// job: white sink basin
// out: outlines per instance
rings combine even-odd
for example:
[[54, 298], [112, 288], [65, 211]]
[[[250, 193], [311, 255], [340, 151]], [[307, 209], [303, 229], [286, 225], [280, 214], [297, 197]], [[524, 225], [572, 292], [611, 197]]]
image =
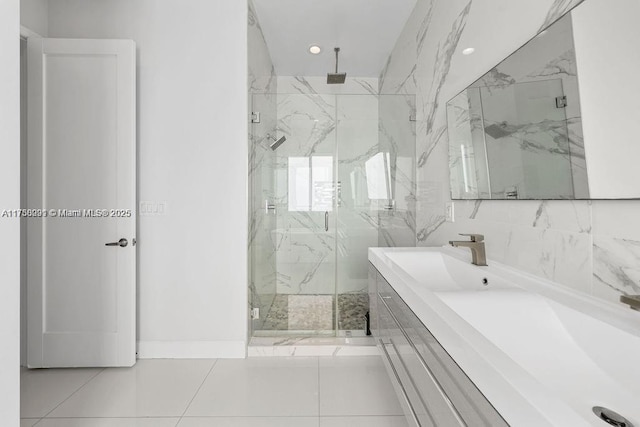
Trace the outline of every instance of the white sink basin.
[[592, 413], [593, 406], [607, 407], [624, 416], [636, 426], [640, 427], [640, 371], [636, 368], [640, 357], [640, 314], [516, 270], [489, 260], [486, 268], [471, 265], [469, 250], [447, 248], [370, 248], [369, 259], [507, 421], [512, 426], [602, 426], [607, 425]]

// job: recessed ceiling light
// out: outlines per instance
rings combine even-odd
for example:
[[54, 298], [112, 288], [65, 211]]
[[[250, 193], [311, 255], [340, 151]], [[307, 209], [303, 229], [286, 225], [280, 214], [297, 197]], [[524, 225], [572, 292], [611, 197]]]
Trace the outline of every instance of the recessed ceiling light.
[[309, 52], [312, 54], [316, 55], [320, 53], [321, 53], [321, 47], [316, 45], [311, 45], [309, 48]]
[[463, 55], [470, 55], [474, 53], [475, 52], [475, 48], [469, 47], [470, 48], [465, 48], [462, 52]]

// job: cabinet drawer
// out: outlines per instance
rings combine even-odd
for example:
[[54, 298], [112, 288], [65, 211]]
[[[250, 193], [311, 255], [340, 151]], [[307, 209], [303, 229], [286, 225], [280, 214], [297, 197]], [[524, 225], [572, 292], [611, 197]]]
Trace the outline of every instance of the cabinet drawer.
[[411, 379], [404, 366], [396, 345], [388, 339], [379, 339], [379, 344], [387, 370], [393, 382], [396, 393], [400, 398], [401, 404], [404, 410], [407, 420], [412, 427], [436, 427], [427, 416], [427, 412], [422, 402], [419, 394], [413, 385]]
[[[417, 390], [425, 402], [439, 402], [432, 408], [426, 408], [438, 414], [447, 410], [455, 415], [453, 423], [440, 425], [462, 425], [494, 427], [509, 426], [501, 416], [429, 331], [426, 327], [382, 276], [378, 273], [376, 288], [378, 292], [377, 307], [380, 318], [389, 317], [394, 322], [385, 327], [401, 331], [408, 348], [406, 352], [401, 347], [400, 358], [406, 354], [403, 360]], [[410, 357], [409, 349], [414, 353]]]
[[412, 401], [416, 414], [421, 426], [461, 426], [465, 425], [453, 405], [438, 387], [437, 382], [424, 365], [413, 344], [409, 339], [405, 331], [399, 325], [395, 314], [389, 310], [388, 302], [391, 302], [391, 297], [378, 295], [378, 301], [381, 318], [388, 317], [393, 323], [384, 329], [389, 332], [386, 339], [392, 345], [397, 355], [399, 364], [408, 377], [409, 385], [404, 387], [414, 389], [416, 394]]

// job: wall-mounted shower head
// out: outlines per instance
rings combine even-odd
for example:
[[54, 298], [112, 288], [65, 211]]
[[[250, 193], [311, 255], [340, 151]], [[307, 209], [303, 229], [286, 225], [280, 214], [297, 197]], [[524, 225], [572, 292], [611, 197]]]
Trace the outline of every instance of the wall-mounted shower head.
[[340, 50], [339, 46], [334, 48], [334, 49], [336, 57], [336, 68], [335, 73], [328, 73], [327, 76], [327, 84], [344, 84], [346, 79], [346, 73], [338, 73], [338, 57]]
[[510, 136], [518, 130], [516, 127], [510, 126], [505, 122], [500, 123], [495, 123], [485, 127], [485, 132], [494, 139], [498, 139]]
[[274, 136], [267, 134], [267, 138], [273, 142], [268, 147], [275, 151], [280, 145], [286, 141], [286, 137], [284, 136], [280, 137], [279, 139]]

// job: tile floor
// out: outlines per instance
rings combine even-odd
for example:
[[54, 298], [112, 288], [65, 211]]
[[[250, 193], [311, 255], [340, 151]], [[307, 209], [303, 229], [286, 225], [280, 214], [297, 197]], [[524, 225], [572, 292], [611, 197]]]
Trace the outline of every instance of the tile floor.
[[23, 370], [21, 377], [21, 427], [230, 427], [407, 427], [404, 417], [380, 356], [356, 356], [352, 357], [333, 357], [257, 358], [226, 360], [141, 360], [132, 368]]

